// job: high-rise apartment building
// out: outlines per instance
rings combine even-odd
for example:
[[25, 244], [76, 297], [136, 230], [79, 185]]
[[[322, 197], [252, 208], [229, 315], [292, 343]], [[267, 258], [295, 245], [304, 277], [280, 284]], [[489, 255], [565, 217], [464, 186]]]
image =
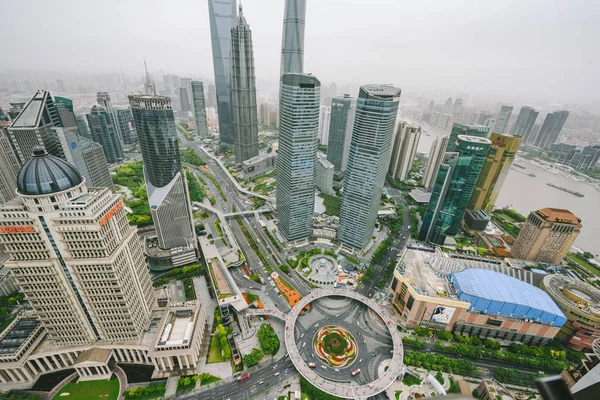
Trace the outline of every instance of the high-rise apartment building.
[[444, 131], [448, 131], [452, 125], [453, 123], [453, 116], [450, 114], [446, 113], [434, 112], [431, 116], [431, 125], [432, 125], [439, 128]]
[[327, 145], [329, 138], [329, 134], [331, 114], [331, 107], [321, 105], [320, 109], [319, 124], [319, 130], [318, 135], [319, 143], [322, 145]]
[[325, 157], [320, 154], [317, 156], [316, 173], [316, 187], [322, 192], [330, 195], [334, 195], [333, 186], [333, 182], [334, 168], [333, 164], [328, 161]]
[[453, 236], [457, 234], [470, 199], [480, 174], [491, 144], [490, 139], [474, 136], [459, 135], [456, 139], [455, 152], [446, 153], [444, 161], [440, 167], [432, 191], [432, 195], [424, 216], [419, 236], [419, 240], [438, 245], [443, 245], [447, 236]]
[[524, 142], [527, 142], [529, 136], [537, 118], [539, 112], [532, 108], [527, 106], [520, 107], [521, 108], [515, 124], [512, 129], [512, 134], [516, 136], [522, 136]]
[[411, 169], [416, 153], [421, 133], [421, 127], [410, 124], [405, 121], [401, 121], [398, 125], [396, 134], [394, 138], [391, 154], [390, 162], [388, 171], [393, 178], [402, 180], [403, 181], [408, 178], [408, 174]]
[[327, 146], [327, 160], [333, 164], [335, 172], [342, 172], [346, 170], [350, 143], [356, 108], [356, 99], [347, 94], [341, 96], [332, 98], [330, 119]]
[[563, 110], [548, 113], [533, 143], [536, 146], [545, 149], [549, 149], [556, 142], [565, 123], [570, 112]]
[[129, 100], [132, 112], [144, 163], [144, 172], [151, 211], [158, 238], [158, 246], [162, 249], [172, 249], [182, 247], [188, 248], [196, 246], [195, 232], [193, 226], [189, 196], [185, 176], [182, 169], [173, 111], [170, 98], [161, 96], [130, 95]]
[[93, 141], [101, 145], [105, 153], [106, 158], [108, 163], [115, 163], [123, 160], [123, 152], [121, 142], [119, 139], [116, 126], [113, 117], [109, 114], [105, 108], [99, 105], [94, 105], [91, 110], [90, 114], [86, 114]]
[[108, 92], [97, 92], [97, 103], [105, 109], [111, 119], [116, 132], [121, 149], [124, 142], [124, 137], [125, 133], [121, 131], [121, 127], [116, 109], [113, 107], [112, 102], [110, 96]]
[[60, 140], [64, 150], [67, 161], [76, 168], [81, 175], [86, 178], [86, 185], [89, 187], [105, 187], [114, 191], [114, 185], [112, 179], [102, 146], [99, 144], [65, 128], [52, 128], [56, 133]]
[[545, 208], [531, 212], [526, 220], [523, 224], [520, 232], [511, 249], [511, 253], [514, 258], [545, 263], [555, 265], [559, 265], [580, 232], [582, 227], [580, 218], [576, 217], [573, 213], [565, 209], [549, 208]]
[[221, 145], [225, 147], [232, 148], [234, 143], [234, 137], [232, 120], [231, 87], [231, 64], [230, 60], [231, 52], [231, 29], [236, 25], [236, 0], [209, 0], [209, 14], [215, 83], [220, 140]]
[[468, 210], [477, 210], [482, 209], [489, 213], [491, 212], [497, 198], [513, 163], [516, 154], [523, 140], [522, 136], [515, 136], [496, 133], [492, 133], [490, 137], [491, 145], [490, 150], [486, 158], [476, 185], [468, 205]]
[[50, 154], [64, 159], [65, 155], [57, 137], [51, 129], [53, 127], [62, 127], [60, 119], [50, 92], [43, 90], [39, 90], [25, 106], [15, 119], [13, 119], [8, 129], [9, 137], [15, 149], [19, 164], [22, 165], [29, 159], [33, 151], [36, 146], [43, 146]]
[[283, 27], [280, 76], [290, 73], [303, 73], [305, 21], [306, 15], [306, 0], [286, 0], [285, 5]]
[[489, 127], [484, 126], [476, 124], [468, 125], [470, 124], [464, 124], [454, 123], [452, 127], [450, 135], [446, 149], [446, 152], [456, 152], [458, 146], [460, 142], [457, 140], [458, 136], [463, 135], [470, 136], [487, 138], [489, 133]]
[[17, 181], [18, 198], [0, 207], [0, 237], [10, 258], [6, 263], [50, 337], [59, 345], [87, 344], [102, 340], [130, 340], [142, 337], [154, 305], [153, 289], [135, 228], [129, 225], [122, 198], [107, 189], [88, 189], [83, 178], [73, 166], [61, 159], [47, 154], [43, 148], [37, 146], [30, 159], [20, 170]]
[[385, 179], [390, 160], [391, 149], [401, 89], [388, 85], [365, 85], [360, 88], [358, 97], [350, 147], [348, 163], [344, 185], [343, 199], [340, 210], [340, 223], [338, 231], [338, 239], [345, 245], [360, 249], [364, 247], [370, 239], [374, 228]]
[[257, 156], [259, 152], [258, 133], [258, 117], [253, 49], [251, 30], [244, 16], [240, 4], [237, 23], [231, 30], [232, 45], [231, 63], [233, 127], [234, 135], [234, 151], [236, 164], [240, 164], [244, 161]]
[[513, 110], [513, 106], [508, 106], [502, 105], [497, 115], [495, 123], [493, 126], [492, 132], [502, 133], [506, 133], [507, 128], [509, 120]]
[[308, 74], [289, 73], [284, 75], [281, 82], [280, 111], [280, 131], [278, 153], [276, 167], [276, 207], [279, 231], [286, 241], [296, 241], [309, 238], [312, 231], [312, 218], [314, 209], [316, 177], [316, 159], [320, 93], [320, 81], [315, 77]]
[[424, 169], [423, 182], [424, 188], [431, 189], [433, 185], [444, 156], [449, 139], [448, 134], [443, 136], [438, 136], [433, 142], [430, 150], [427, 164], [425, 170]]
[[16, 197], [16, 182], [19, 169], [19, 165], [15, 154], [10, 142], [5, 128], [0, 123], [0, 205]]
[[203, 82], [199, 81], [191, 81], [193, 109], [194, 115], [196, 136], [202, 139], [208, 137], [208, 127], [205, 102], [204, 87]]
[[181, 108], [181, 112], [183, 113], [187, 113], [191, 110], [190, 105], [188, 93], [186, 88], [185, 87], [181, 87], [180, 89], [179, 87], [179, 97]]

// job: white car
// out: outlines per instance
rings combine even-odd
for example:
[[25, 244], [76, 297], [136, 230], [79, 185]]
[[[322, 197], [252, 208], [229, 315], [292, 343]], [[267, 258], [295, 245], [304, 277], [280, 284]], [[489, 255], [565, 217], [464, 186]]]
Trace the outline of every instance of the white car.
[[322, 365], [321, 366], [322, 369], [326, 369], [326, 366]]
[[334, 371], [337, 372], [339, 372], [339, 369], [336, 368]]

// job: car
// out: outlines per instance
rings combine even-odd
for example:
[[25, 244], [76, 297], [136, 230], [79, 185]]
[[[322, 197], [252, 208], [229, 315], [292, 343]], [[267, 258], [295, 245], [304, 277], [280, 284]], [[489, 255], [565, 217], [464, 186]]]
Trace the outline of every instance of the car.
[[321, 366], [322, 369], [327, 369], [326, 366], [322, 365]]
[[274, 374], [274, 376], [278, 376], [281, 374], [278, 372]]
[[302, 344], [304, 345], [302, 347], [304, 348], [306, 344], [306, 342]]
[[364, 338], [363, 340], [363, 344], [366, 344], [366, 340]]
[[376, 355], [376, 353], [372, 353], [372, 357], [375, 357]]
[[263, 381], [261, 381], [257, 384], [261, 385], [264, 384], [264, 379]]
[[337, 368], [333, 370], [336, 372], [338, 372], [341, 371]]
[[305, 334], [304, 333], [299, 337], [302, 338], [303, 338]]
[[341, 314], [336, 314], [335, 318], [336, 317], [337, 319], [340, 315]]
[[314, 358], [314, 353], [311, 353], [311, 357]]
[[363, 359], [359, 359], [359, 363], [362, 363]]
[[284, 374], [288, 374], [288, 370], [286, 369], [284, 372]]

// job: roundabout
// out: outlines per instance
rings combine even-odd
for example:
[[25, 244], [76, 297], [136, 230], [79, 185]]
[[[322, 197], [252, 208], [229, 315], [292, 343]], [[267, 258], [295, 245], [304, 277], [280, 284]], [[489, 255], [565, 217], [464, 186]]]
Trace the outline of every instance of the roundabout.
[[[383, 392], [400, 376], [404, 373], [402, 340], [392, 316], [374, 300], [367, 298], [356, 292], [343, 289], [316, 289], [301, 299], [285, 317], [285, 344], [290, 358], [297, 370], [302, 376], [320, 389], [330, 394], [344, 398], [365, 399]], [[380, 375], [378, 371], [378, 366], [385, 361], [391, 366]], [[307, 304], [311, 304], [311, 312], [301, 316], [300, 312]]]

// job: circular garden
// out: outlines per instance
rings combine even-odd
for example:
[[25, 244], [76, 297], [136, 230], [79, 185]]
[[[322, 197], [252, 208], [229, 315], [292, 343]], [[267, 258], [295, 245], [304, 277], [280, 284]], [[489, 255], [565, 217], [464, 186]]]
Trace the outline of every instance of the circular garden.
[[334, 326], [326, 326], [317, 331], [313, 340], [313, 349], [315, 353], [322, 361], [335, 368], [343, 368], [348, 366], [357, 358], [357, 347], [355, 339], [349, 332], [342, 328]]

